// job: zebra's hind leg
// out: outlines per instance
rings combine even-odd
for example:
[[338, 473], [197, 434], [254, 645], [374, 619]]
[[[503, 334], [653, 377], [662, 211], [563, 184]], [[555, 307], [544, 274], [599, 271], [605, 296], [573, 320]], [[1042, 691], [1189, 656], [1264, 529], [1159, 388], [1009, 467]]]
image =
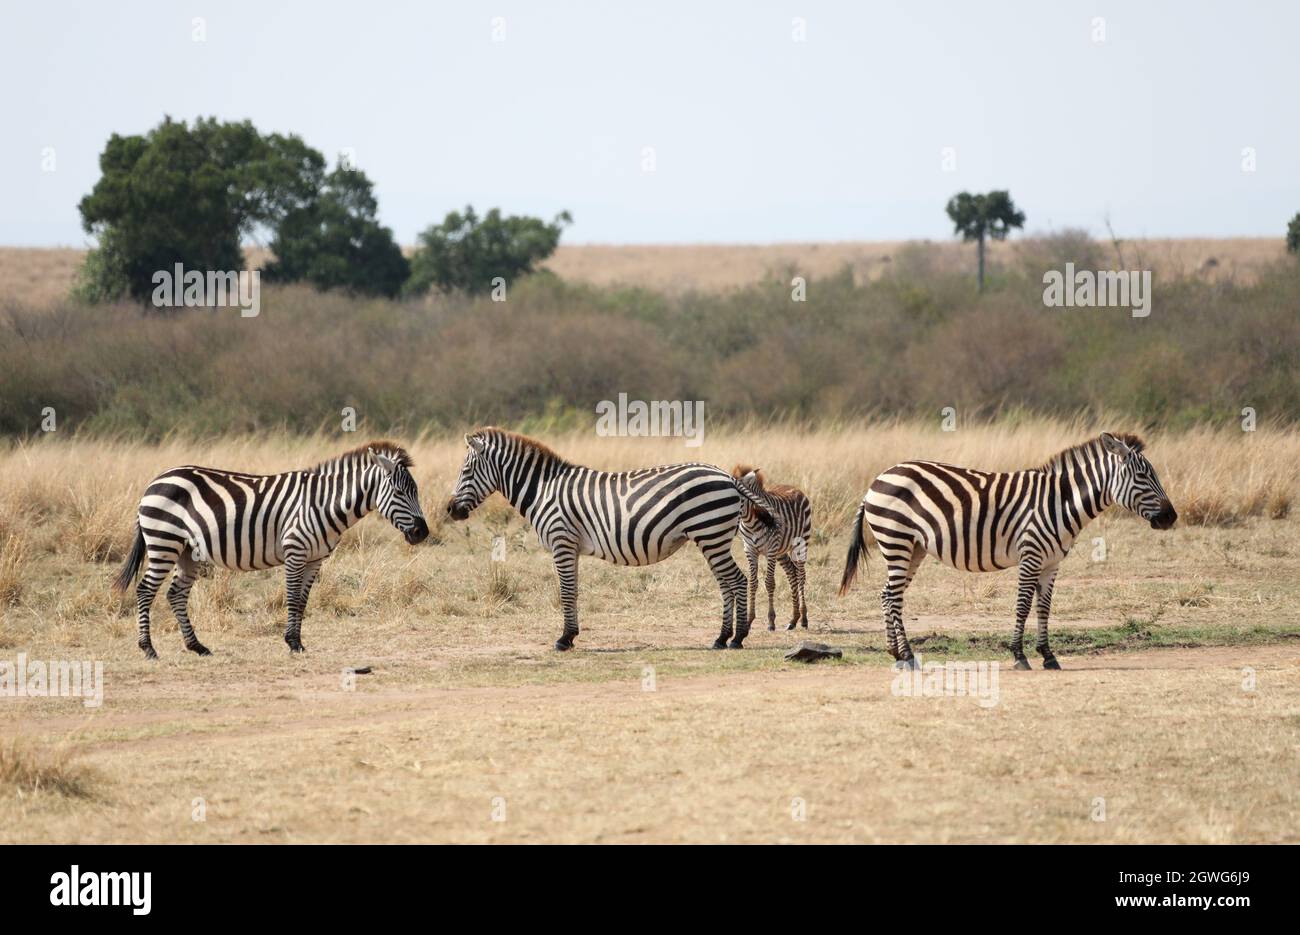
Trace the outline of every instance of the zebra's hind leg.
[[[775, 620], [774, 599], [776, 563], [769, 553], [766, 560], [764, 583], [768, 602], [768, 631], [775, 631]], [[752, 620], [754, 615], [751, 610], [750, 619]]]
[[1038, 587], [1039, 569], [1037, 563], [1026, 557], [1022, 557], [1019, 567], [1019, 572], [1015, 627], [1011, 648], [1014, 661], [1014, 669], [1027, 670], [1032, 669], [1023, 651], [1023, 636], [1025, 623]]
[[[697, 541], [718, 583], [723, 604], [721, 629], [718, 637], [711, 646], [715, 649], [731, 648], [740, 649], [749, 631], [749, 617], [747, 600], [748, 582], [731, 555], [731, 541], [733, 534], [708, 541]], [[734, 618], [735, 624], [734, 637], [732, 623]]]
[[903, 596], [925, 554], [921, 546], [913, 542], [904, 550], [892, 545], [881, 544], [881, 550], [887, 562], [887, 579], [881, 593], [882, 608], [884, 613], [890, 653], [897, 661], [900, 668], [915, 669], [917, 664], [905, 631], [903, 620]]
[[808, 629], [808, 615], [806, 593], [806, 561], [802, 559], [795, 559], [795, 562], [798, 574], [798, 582], [800, 606], [801, 625], [803, 629]]
[[1037, 602], [1038, 634], [1036, 648], [1042, 657], [1044, 670], [1059, 670], [1061, 666], [1050, 649], [1048, 641], [1048, 620], [1050, 613], [1052, 595], [1057, 569], [1053, 568], [1042, 572], [1039, 576], [1037, 584]]
[[176, 563], [176, 555], [172, 553], [149, 554], [148, 566], [136, 589], [138, 615], [138, 645], [147, 659], [157, 659], [158, 655], [152, 643], [150, 633], [150, 612], [158, 591]]
[[574, 640], [579, 633], [577, 609], [577, 550], [575, 544], [563, 542], [553, 547], [553, 560], [558, 579], [563, 616], [563, 633], [554, 645], [555, 650], [563, 652], [572, 649]]
[[[795, 630], [800, 621], [802, 594], [799, 565], [788, 554], [781, 557], [780, 562], [790, 586], [792, 597], [792, 617], [787, 625], [786, 630]], [[804, 610], [803, 619], [803, 624], [806, 628], [806, 610]]]
[[757, 597], [757, 580], [759, 559], [757, 550], [747, 540], [744, 545], [748, 567], [747, 609], [746, 620], [751, 626], [754, 620]]
[[177, 574], [167, 592], [168, 601], [177, 620], [186, 649], [202, 656], [212, 654], [197, 638], [188, 615], [188, 602], [191, 589], [197, 576], [198, 567], [183, 557], [179, 563]]

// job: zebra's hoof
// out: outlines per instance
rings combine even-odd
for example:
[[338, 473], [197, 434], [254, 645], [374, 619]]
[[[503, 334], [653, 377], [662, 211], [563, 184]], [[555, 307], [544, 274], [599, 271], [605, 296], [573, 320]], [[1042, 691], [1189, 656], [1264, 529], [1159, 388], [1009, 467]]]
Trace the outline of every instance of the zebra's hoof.
[[774, 623], [769, 623], [768, 630], [770, 631], [774, 631], [775, 627]]
[[797, 628], [798, 622], [796, 621], [792, 621], [784, 628], [788, 631], [792, 631]]
[[572, 641], [567, 641], [563, 639], [558, 639], [554, 645], [555, 651], [563, 652], [571, 650], [573, 647]]
[[743, 649], [742, 640], [739, 638], [734, 638], [727, 644], [727, 648], [734, 649]]
[[1055, 657], [1050, 656], [1043, 659], [1042, 666], [1045, 670], [1060, 670], [1061, 666]]
[[1030, 670], [1031, 667], [1026, 658], [1021, 657], [1016, 659], [1015, 658], [1014, 669], [1019, 670]]
[[915, 670], [920, 667], [914, 656], [903, 659], [899, 659], [894, 664], [895, 670]]
[[151, 644], [140, 646], [146, 659], [151, 660], [156, 660], [159, 658], [157, 652]]
[[727, 648], [727, 639], [724, 637], [718, 637], [712, 645], [711, 649], [719, 650]]
[[202, 656], [208, 656], [212, 654], [210, 650], [202, 644], [196, 641], [192, 644], [189, 644], [185, 647], [190, 651]]
[[289, 648], [290, 652], [296, 654], [305, 652], [305, 646], [299, 641], [286, 641]]

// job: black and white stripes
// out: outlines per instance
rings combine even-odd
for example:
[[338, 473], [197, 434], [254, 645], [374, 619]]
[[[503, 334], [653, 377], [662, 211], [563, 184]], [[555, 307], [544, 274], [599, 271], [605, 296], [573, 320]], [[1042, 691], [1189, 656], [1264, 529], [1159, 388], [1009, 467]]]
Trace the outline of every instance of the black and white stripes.
[[1114, 502], [1148, 520], [1154, 529], [1170, 529], [1178, 518], [1136, 436], [1107, 434], [1059, 453], [1039, 469], [994, 474], [935, 462], [913, 461], [898, 464], [877, 477], [864, 497], [855, 518], [840, 593], [847, 593], [865, 554], [864, 521], [869, 525], [887, 565], [888, 576], [881, 597], [890, 654], [907, 665], [916, 664], [903, 627], [902, 596], [926, 553], [959, 570], [985, 572], [1020, 566], [1012, 653], [1017, 668], [1030, 668], [1023, 652], [1023, 630], [1033, 599], [1037, 597], [1038, 625], [1037, 647], [1045, 668], [1060, 668], [1048, 645], [1048, 620], [1056, 572], [1084, 526]]
[[761, 498], [776, 521], [774, 525], [759, 522], [753, 507], [746, 503], [743, 513], [740, 530], [749, 571], [749, 619], [752, 624], [756, 611], [757, 576], [759, 557], [766, 557], [765, 586], [768, 598], [768, 630], [775, 630], [775, 610], [773, 605], [776, 563], [781, 565], [790, 584], [793, 604], [792, 617], [785, 629], [793, 630], [801, 623], [806, 630], [808, 624], [806, 593], [806, 565], [808, 544], [812, 534], [812, 508], [808, 497], [799, 489], [786, 485], [768, 485], [761, 470], [744, 465], [736, 465], [731, 475]]
[[189, 593], [201, 565], [209, 562], [231, 570], [246, 571], [285, 566], [288, 621], [284, 639], [292, 651], [301, 651], [300, 629], [307, 600], [322, 563], [333, 551], [345, 531], [368, 513], [376, 509], [415, 545], [428, 536], [407, 451], [390, 442], [374, 441], [310, 469], [271, 475], [256, 475], [187, 465], [162, 473], [148, 486], [139, 506], [134, 547], [114, 586], [125, 591], [148, 560], [137, 590], [139, 645], [149, 659], [157, 656], [150, 637], [150, 609], [157, 592], [174, 567], [179, 570], [166, 595], [178, 621], [186, 648], [203, 656], [210, 653], [196, 637], [187, 612]]
[[718, 467], [696, 463], [671, 465], [615, 474], [571, 464], [535, 440], [488, 426], [466, 436], [467, 453], [447, 511], [453, 519], [463, 520], [491, 494], [498, 491], [531, 523], [542, 546], [551, 551], [558, 579], [565, 627], [555, 649], [570, 650], [579, 631], [577, 612], [577, 556], [590, 554], [616, 565], [643, 566], [667, 559], [689, 540], [700, 547], [717, 581], [723, 598], [722, 628], [713, 648], [740, 648], [749, 631], [745, 577], [732, 558], [731, 543], [736, 533], [743, 503], [753, 503], [760, 522], [773, 522], [761, 500]]

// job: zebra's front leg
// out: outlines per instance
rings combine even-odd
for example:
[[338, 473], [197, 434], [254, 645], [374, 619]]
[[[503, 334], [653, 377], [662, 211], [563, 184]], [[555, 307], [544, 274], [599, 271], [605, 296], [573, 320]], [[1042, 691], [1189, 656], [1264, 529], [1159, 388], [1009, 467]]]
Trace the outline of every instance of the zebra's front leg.
[[198, 640], [188, 616], [188, 601], [191, 589], [197, 576], [197, 570], [192, 564], [182, 561], [181, 566], [167, 593], [168, 601], [178, 622], [186, 649], [201, 656], [211, 655], [211, 651]]
[[553, 557], [555, 568], [559, 582], [560, 598], [563, 614], [563, 634], [555, 643], [555, 650], [563, 652], [572, 648], [574, 640], [579, 632], [577, 609], [577, 551], [575, 546], [567, 542], [556, 545], [553, 549]]
[[306, 598], [309, 587], [309, 568], [312, 569], [310, 577], [314, 578], [315, 569], [319, 567], [319, 562], [309, 563], [299, 557], [295, 556], [287, 559], [285, 564], [286, 584], [286, 600], [288, 619], [284, 639], [292, 653], [301, 653], [305, 649], [300, 638], [302, 621], [305, 612]]
[[1015, 628], [1011, 647], [1014, 660], [1014, 669], [1027, 670], [1032, 669], [1023, 652], [1023, 635], [1026, 620], [1037, 589], [1039, 570], [1037, 564], [1022, 558], [1019, 568], [1019, 574]]
[[1050, 649], [1048, 641], [1048, 620], [1050, 612], [1054, 582], [1057, 572], [1057, 568], [1042, 571], [1037, 580], [1037, 604], [1038, 632], [1036, 648], [1043, 660], [1043, 668], [1049, 670], [1059, 670], [1061, 666]]
[[788, 630], [794, 630], [798, 626], [800, 618], [800, 605], [801, 597], [800, 574], [797, 564], [789, 555], [781, 556], [780, 562], [790, 586], [792, 599], [792, 617], [786, 628]]

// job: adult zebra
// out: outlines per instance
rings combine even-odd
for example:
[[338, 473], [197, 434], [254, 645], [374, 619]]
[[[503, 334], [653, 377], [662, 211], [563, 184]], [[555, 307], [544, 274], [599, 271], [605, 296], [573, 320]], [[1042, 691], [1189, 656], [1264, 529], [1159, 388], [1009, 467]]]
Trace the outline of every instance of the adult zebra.
[[211, 653], [196, 637], [187, 612], [189, 594], [201, 564], [210, 562], [238, 572], [285, 566], [288, 621], [284, 639], [292, 652], [301, 652], [300, 629], [308, 597], [323, 561], [333, 552], [345, 530], [376, 508], [412, 545], [424, 541], [429, 531], [419, 504], [417, 486], [411, 474], [412, 459], [404, 449], [389, 441], [374, 441], [306, 470], [270, 475], [255, 475], [188, 465], [166, 471], [151, 482], [140, 502], [133, 550], [113, 585], [122, 592], [134, 581], [147, 555], [148, 566], [137, 587], [139, 645], [148, 659], [158, 658], [150, 638], [150, 610], [157, 592], [174, 567], [180, 569], [167, 594], [187, 649], [203, 656]]
[[1048, 620], [1056, 571], [1085, 525], [1115, 502], [1149, 521], [1153, 529], [1170, 529], [1178, 518], [1136, 436], [1104, 434], [1059, 453], [1038, 469], [995, 474], [930, 461], [904, 461], [876, 477], [857, 510], [839, 594], [848, 593], [865, 552], [863, 519], [869, 524], [888, 567], [881, 598], [890, 655], [913, 669], [916, 664], [904, 630], [902, 615], [903, 594], [926, 553], [960, 570], [983, 572], [1019, 566], [1016, 618], [1012, 649], [1016, 669], [1030, 669], [1023, 651], [1023, 631], [1032, 601], [1037, 597], [1038, 636], [1036, 647], [1047, 670], [1060, 668], [1048, 645]]
[[731, 545], [738, 528], [742, 504], [753, 503], [761, 522], [775, 523], [759, 498], [718, 467], [694, 462], [619, 473], [604, 472], [573, 464], [532, 438], [488, 426], [466, 435], [467, 453], [447, 510], [452, 519], [463, 520], [494, 492], [500, 492], [533, 527], [542, 546], [552, 552], [563, 608], [563, 634], [554, 646], [558, 651], [570, 650], [579, 631], [577, 615], [577, 556], [594, 555], [616, 565], [643, 566], [665, 560], [688, 541], [699, 545], [718, 583], [723, 599], [722, 630], [713, 648], [740, 648], [749, 631], [745, 577], [732, 558]]

